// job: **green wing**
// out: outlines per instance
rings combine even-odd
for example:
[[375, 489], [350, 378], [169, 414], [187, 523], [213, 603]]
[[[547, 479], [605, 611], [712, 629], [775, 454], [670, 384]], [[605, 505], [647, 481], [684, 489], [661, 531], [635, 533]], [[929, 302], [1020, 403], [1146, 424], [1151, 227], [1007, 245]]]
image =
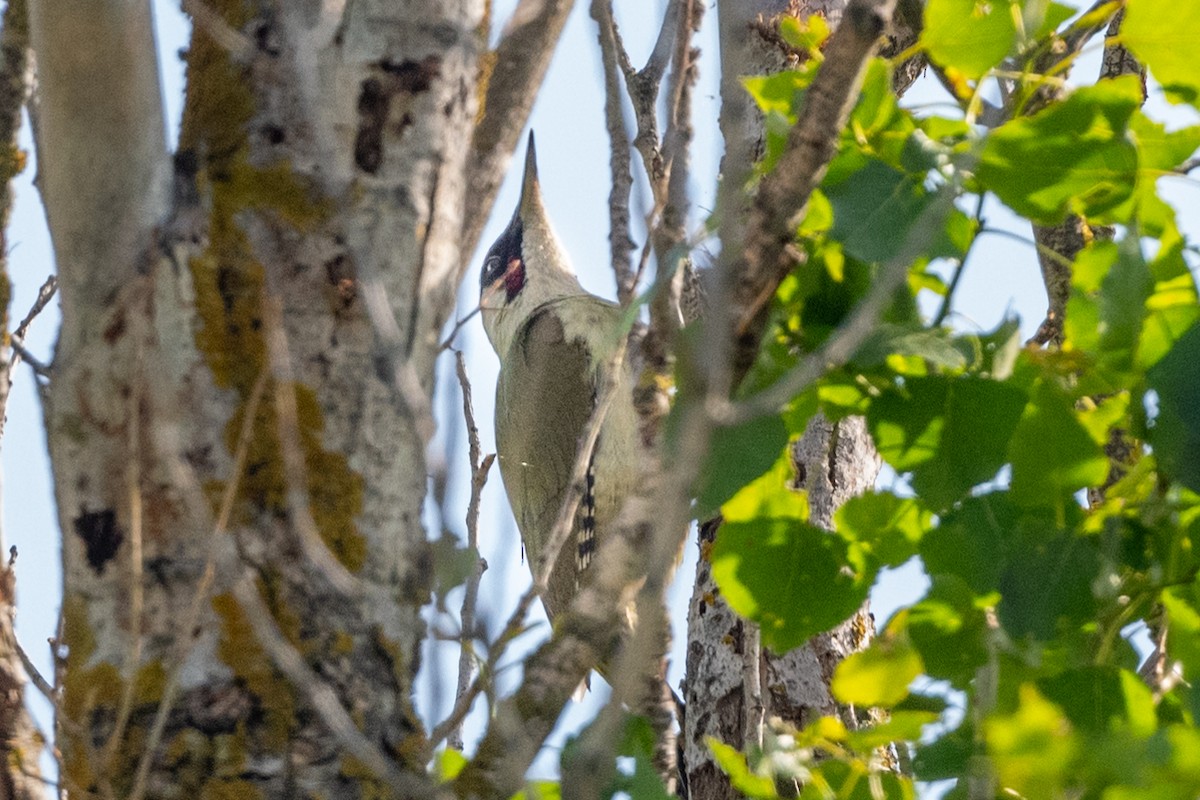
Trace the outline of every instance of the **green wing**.
[[[502, 478], [520, 530], [531, 569], [535, 569], [566, 493], [581, 434], [593, 410], [596, 392], [596, 373], [592, 355], [582, 340], [566, 335], [559, 312], [572, 297], [546, 304], [535, 311], [517, 335], [504, 362], [497, 388], [497, 448]], [[577, 514], [575, 529], [559, 553], [544, 600], [549, 617], [568, 605], [575, 591], [577, 557], [581, 525]]]

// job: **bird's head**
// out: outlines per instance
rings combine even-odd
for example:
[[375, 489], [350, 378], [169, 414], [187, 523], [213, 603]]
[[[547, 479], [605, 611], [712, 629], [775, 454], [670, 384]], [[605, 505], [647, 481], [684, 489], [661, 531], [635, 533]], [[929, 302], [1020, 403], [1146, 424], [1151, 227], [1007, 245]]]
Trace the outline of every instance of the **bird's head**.
[[520, 324], [540, 305], [555, 298], [583, 292], [568, 259], [552, 229], [545, 210], [538, 180], [534, 139], [531, 131], [528, 144], [520, 201], [508, 226], [488, 251], [482, 267], [480, 305], [484, 328], [498, 353], [503, 357]]

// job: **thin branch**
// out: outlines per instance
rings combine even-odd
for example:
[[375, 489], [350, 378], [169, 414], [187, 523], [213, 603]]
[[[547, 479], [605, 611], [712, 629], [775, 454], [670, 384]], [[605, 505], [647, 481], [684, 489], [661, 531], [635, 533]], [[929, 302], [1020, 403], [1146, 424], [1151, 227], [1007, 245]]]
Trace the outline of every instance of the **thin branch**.
[[210, 537], [206, 562], [190, 604], [179, 628], [181, 635], [176, 638], [173, 662], [135, 774], [129, 800], [141, 800], [145, 792], [150, 770], [158, 747], [162, 740], [170, 713], [177, 698], [184, 665], [197, 643], [193, 637], [203, 611], [207, 607], [210, 593], [216, 574], [216, 565], [220, 549], [228, 546], [224, 540], [245, 469], [259, 407], [268, 384], [269, 374], [264, 371], [257, 379], [246, 402], [246, 407], [234, 452], [234, 461], [229, 478], [226, 482], [218, 512]]
[[[588, 467], [605, 418], [614, 399], [625, 384], [621, 379], [628, 342], [626, 335], [607, 361], [595, 406], [582, 434], [566, 492], [538, 562], [531, 565], [534, 578], [532, 586], [522, 595], [499, 637], [489, 650], [487, 662], [466, 694], [461, 697], [450, 717], [430, 734], [433, 745], [444, 738], [492, 679], [491, 675], [505, 648], [524, 628], [524, 619], [534, 600], [545, 591], [560, 551], [572, 533], [576, 513], [585, 491]], [[539, 745], [550, 732], [552, 723], [535, 730], [521, 730], [522, 726], [502, 711], [489, 730], [472, 763], [460, 777], [464, 782], [477, 784], [478, 794], [493, 795], [497, 786], [501, 787], [500, 796], [513, 793], [503, 789], [518, 784], [538, 748], [524, 746], [536, 740]], [[525, 680], [520, 691], [533, 691], [529, 686], [535, 686], [540, 699], [556, 709], [540, 717], [547, 722], [552, 712], [555, 720], [574, 687], [585, 677], [587, 668], [580, 664], [581, 673], [553, 682], [539, 682], [534, 664], [527, 660]], [[553, 639], [565, 638], [597, 650], [601, 643], [584, 639], [563, 625], [556, 625]], [[572, 609], [589, 587], [585, 582], [572, 605]], [[519, 735], [523, 741], [519, 743], [512, 739]], [[523, 709], [533, 713], [542, 709]]]
[[37, 668], [20, 642], [14, 639], [14, 648], [25, 670], [35, 687], [51, 704], [57, 708], [59, 704], [59, 699], [55, 690]]
[[1186, 175], [1192, 171], [1200, 167], [1200, 158], [1191, 158], [1183, 163], [1173, 171], [1179, 174]]
[[481, 311], [481, 307], [477, 304], [466, 316], [456, 322], [449, 334], [442, 342], [439, 347], [438, 353], [451, 349], [458, 334], [465, 325]]
[[[692, 89], [697, 78], [696, 61], [698, 53], [691, 45], [704, 8], [694, 0], [678, 0], [668, 9], [655, 50], [643, 74], [656, 87], [669, 58], [672, 70], [666, 98], [666, 125], [659, 153], [662, 175], [650, 174], [658, 215], [649, 225], [658, 269], [650, 300], [650, 325], [642, 341], [641, 353], [646, 373], [638, 382], [641, 386], [666, 387], [673, 370], [670, 342], [682, 322], [679, 299], [683, 276], [681, 266], [688, 253], [686, 227], [690, 203], [688, 195]], [[591, 766], [611, 765], [618, 736], [617, 726], [627, 707], [650, 720], [656, 735], [655, 761], [666, 786], [673, 782], [675, 745], [669, 733], [673, 707], [664, 705], [670, 693], [665, 691], [665, 675], [660, 676], [670, 644], [670, 631], [665, 604], [666, 577], [672, 573], [673, 556], [662, 560], [647, 559], [646, 579], [637, 592], [635, 603], [638, 623], [607, 675], [614, 689], [607, 706], [581, 742], [578, 766], [568, 782], [584, 782], [581, 771], [593, 773], [592, 778], [604, 779]], [[643, 441], [657, 441], [659, 424], [671, 402], [664, 389], [638, 393]], [[660, 542], [675, 542], [688, 527], [685, 519], [676, 526], [656, 525], [652, 529], [653, 540], [646, 555], [661, 551]], [[629, 81], [631, 96], [636, 90], [637, 80]], [[652, 114], [655, 109], [652, 104], [644, 110]]]
[[369, 740], [357, 726], [327, 681], [311, 669], [300, 652], [286, 640], [259, 593], [252, 576], [248, 573], [234, 584], [232, 591], [261, 645], [275, 666], [288, 678], [294, 689], [302, 694], [326, 727], [347, 753], [361, 762], [380, 779], [380, 788], [395, 796], [436, 798], [444, 794], [414, 773], [404, 771], [375, 743]]
[[973, 216], [977, 225], [976, 235], [972, 239], [968, 246], [967, 251], [956, 263], [944, 297], [939, 309], [931, 324], [933, 328], [941, 325], [950, 313], [954, 296], [964, 272], [970, 254], [979, 238], [984, 226], [982, 214], [986, 194], [980, 193]]
[[940, 234], [946, 217], [954, 208], [955, 185], [947, 184], [941, 188], [935, 198], [912, 225], [904, 242], [890, 259], [880, 266], [867, 293], [837, 330], [820, 346], [765, 390], [737, 403], [710, 398], [709, 412], [718, 424], [736, 425], [766, 414], [775, 413], [791, 399], [809, 387], [827, 371], [848, 361], [875, 329], [883, 311], [891, 300], [894, 292], [906, 279], [910, 265], [924, 253]]
[[461, 270], [465, 270], [477, 244], [513, 153], [523, 131], [573, 3], [568, 0], [520, 0], [496, 48], [481, 59], [480, 85], [486, 87], [478, 124], [474, 131], [468, 163], [467, 187], [461, 241]]
[[301, 441], [294, 377], [282, 320], [282, 306], [280, 300], [270, 293], [264, 293], [262, 304], [263, 325], [273, 382], [274, 407], [283, 469], [288, 516], [304, 555], [332, 586], [345, 597], [362, 597], [364, 592], [361, 582], [337, 558], [323, 539], [313, 517], [312, 502], [308, 489], [308, 471]]
[[[23, 360], [30, 364], [37, 376], [44, 378], [48, 377], [49, 369], [35, 360], [31, 362], [26, 357], [28, 351], [23, 346], [23, 341], [33, 320], [41, 313], [55, 293], [57, 286], [55, 275], [50, 275], [40, 288], [35, 302], [10, 337], [13, 353], [4, 369], [4, 374], [0, 379], [3, 383], [0, 387], [0, 436], [2, 436], [7, 419], [7, 403], [13, 380], [13, 374], [18, 364]], [[0, 244], [2, 244], [4, 234], [0, 231]]]
[[767, 320], [770, 298], [797, 261], [791, 246], [799, 219], [803, 213], [813, 188], [819, 183], [837, 147], [838, 138], [857, 97], [865, 67], [893, 13], [896, 0], [851, 0], [825, 51], [825, 60], [808, 91], [797, 124], [791, 129], [785, 149], [773, 171], [763, 179], [749, 215], [743, 251], [722, 258], [722, 262], [737, 259], [726, 277], [733, 281], [732, 305], [736, 346], [733, 363], [735, 383], [749, 369], [757, 353]]
[[597, 24], [600, 50], [605, 86], [605, 116], [610, 145], [611, 190], [609, 196], [610, 231], [609, 235], [611, 264], [617, 286], [618, 300], [621, 305], [628, 305], [636, 288], [636, 278], [630, 266], [630, 253], [636, 245], [630, 237], [630, 199], [632, 184], [630, 151], [631, 143], [627, 132], [623, 101], [618, 78], [618, 49], [611, 0], [592, 0], [591, 15]]
[[23, 341], [13, 335], [10, 339], [10, 344], [15, 352], [20, 358], [20, 360], [29, 365], [33, 372], [39, 377], [45, 379], [49, 379], [51, 374], [51, 370], [49, 366], [43, 363], [26, 348]]
[[32, 322], [45, 308], [56, 293], [58, 283], [56, 276], [52, 274], [48, 277], [39, 289], [38, 294], [33, 304], [14, 332], [15, 336], [24, 339]]
[[[461, 351], [456, 351], [456, 371], [462, 392], [463, 412], [468, 435], [470, 465], [472, 473], [471, 492], [466, 515], [467, 546], [478, 555], [478, 522], [481, 497], [495, 454], [482, 455], [478, 429], [474, 414], [471, 386], [466, 370], [466, 363]], [[481, 577], [487, 566], [482, 557], [478, 557], [476, 565], [467, 581], [460, 616], [460, 651], [456, 692], [456, 700], [466, 694], [470, 686], [474, 661], [472, 650], [469, 644], [473, 639], [476, 625], [476, 607]], [[463, 746], [461, 723], [453, 728], [449, 735], [449, 745], [460, 751]]]

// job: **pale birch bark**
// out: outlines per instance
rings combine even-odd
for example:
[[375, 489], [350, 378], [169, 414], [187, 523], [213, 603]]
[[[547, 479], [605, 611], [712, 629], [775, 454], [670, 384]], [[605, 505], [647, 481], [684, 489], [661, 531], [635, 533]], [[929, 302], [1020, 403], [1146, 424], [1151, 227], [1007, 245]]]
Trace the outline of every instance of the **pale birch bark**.
[[64, 548], [64, 646], [59, 734], [65, 787], [79, 797], [368, 797], [426, 793], [427, 742], [410, 700], [431, 570], [421, 522], [433, 363], [458, 280], [466, 163], [475, 114], [482, 2], [196, 2], [183, 129], [173, 177], [163, 130], [148, 3], [33, 2], [34, 40], [41, 72], [43, 189], [62, 283], [63, 322], [46, 414]]

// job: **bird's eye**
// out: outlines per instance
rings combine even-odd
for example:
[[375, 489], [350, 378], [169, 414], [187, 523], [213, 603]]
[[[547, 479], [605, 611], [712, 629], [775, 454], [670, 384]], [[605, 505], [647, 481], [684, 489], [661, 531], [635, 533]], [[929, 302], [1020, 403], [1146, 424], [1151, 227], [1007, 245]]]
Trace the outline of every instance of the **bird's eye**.
[[492, 255], [486, 258], [482, 274], [482, 279], [481, 283], [485, 286], [493, 282], [501, 276], [504, 270], [502, 260], [499, 256]]

